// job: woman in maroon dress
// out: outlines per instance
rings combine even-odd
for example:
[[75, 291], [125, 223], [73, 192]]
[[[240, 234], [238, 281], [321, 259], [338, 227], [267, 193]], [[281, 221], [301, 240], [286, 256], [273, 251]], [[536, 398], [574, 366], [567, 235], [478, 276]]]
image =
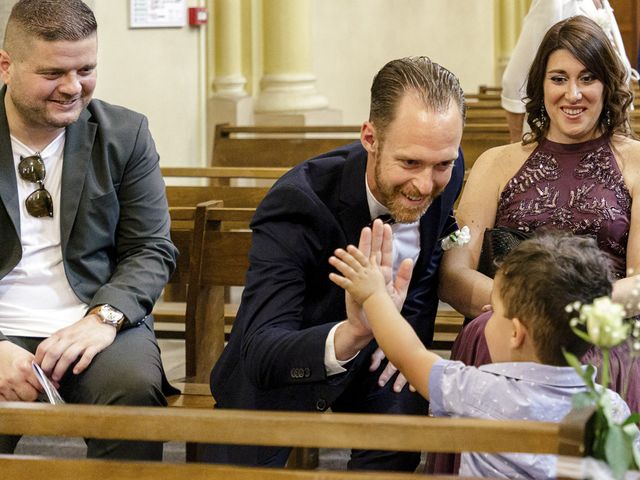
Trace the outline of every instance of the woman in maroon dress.
[[[528, 78], [526, 105], [531, 132], [521, 142], [491, 149], [478, 158], [466, 183], [457, 214], [459, 225], [468, 225], [471, 231], [471, 243], [445, 252], [441, 270], [441, 298], [469, 318], [478, 317], [465, 327], [456, 342], [452, 356], [471, 364], [479, 365], [490, 362], [484, 335], [484, 327], [489, 315], [488, 306], [493, 280], [476, 270], [485, 229], [504, 225], [527, 233], [542, 228], [561, 230], [595, 237], [601, 249], [609, 256], [615, 278], [613, 299], [626, 305], [631, 314], [637, 314], [638, 298], [631, 302], [640, 277], [627, 272], [640, 272], [640, 225], [633, 218], [640, 218], [640, 143], [632, 138], [627, 116], [633, 98], [625, 82], [625, 70], [600, 26], [585, 17], [577, 16], [558, 23], [548, 31], [533, 61]], [[640, 408], [640, 379], [627, 345], [619, 348], [612, 359], [612, 387], [624, 396], [633, 412]], [[599, 364], [599, 352], [593, 349], [582, 361]], [[628, 392], [623, 391], [623, 384], [629, 380]]]
[[[531, 131], [521, 142], [491, 149], [480, 156], [474, 165], [464, 189], [457, 213], [458, 223], [470, 227], [471, 241], [466, 246], [445, 251], [441, 269], [440, 298], [468, 317], [474, 319], [459, 333], [451, 357], [476, 366], [491, 362], [484, 335], [484, 328], [490, 315], [490, 296], [493, 280], [477, 271], [484, 231], [495, 226], [504, 226], [530, 233], [540, 228], [561, 230], [595, 237], [601, 249], [608, 254], [615, 277], [613, 299], [624, 304], [630, 314], [638, 314], [638, 298], [631, 293], [638, 287], [640, 267], [640, 160], [640, 142], [634, 139], [628, 123], [628, 113], [633, 97], [625, 81], [625, 70], [601, 28], [586, 17], [578, 16], [559, 22], [546, 33], [528, 75], [526, 106]], [[640, 410], [640, 368], [630, 354], [629, 344], [625, 344], [611, 352], [611, 387], [620, 393], [634, 412]], [[601, 354], [595, 347], [581, 360], [600, 366]], [[439, 454], [429, 470], [439, 472], [450, 471]]]

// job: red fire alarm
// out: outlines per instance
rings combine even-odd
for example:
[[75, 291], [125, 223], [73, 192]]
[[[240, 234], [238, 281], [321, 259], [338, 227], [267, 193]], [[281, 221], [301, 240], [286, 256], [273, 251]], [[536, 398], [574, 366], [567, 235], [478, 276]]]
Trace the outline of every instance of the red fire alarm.
[[189, 25], [193, 26], [206, 25], [208, 22], [208, 9], [205, 7], [189, 7], [188, 10]]

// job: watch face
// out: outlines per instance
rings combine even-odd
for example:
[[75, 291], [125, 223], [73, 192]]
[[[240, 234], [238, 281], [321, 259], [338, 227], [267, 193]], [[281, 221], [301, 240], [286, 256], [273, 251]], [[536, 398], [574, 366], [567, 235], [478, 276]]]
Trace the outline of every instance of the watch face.
[[110, 324], [114, 326], [118, 326], [121, 321], [122, 321], [124, 317], [123, 313], [120, 312], [112, 307], [108, 305], [103, 305], [98, 312], [104, 322]]

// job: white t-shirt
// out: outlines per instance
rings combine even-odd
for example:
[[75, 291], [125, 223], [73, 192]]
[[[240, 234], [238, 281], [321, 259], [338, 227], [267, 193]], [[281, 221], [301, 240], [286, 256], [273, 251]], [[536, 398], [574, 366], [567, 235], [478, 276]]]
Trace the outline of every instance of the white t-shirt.
[[11, 137], [18, 191], [20, 212], [20, 235], [23, 252], [22, 258], [16, 267], [0, 281], [0, 331], [7, 336], [47, 337], [56, 331], [77, 321], [85, 315], [88, 306], [77, 297], [69, 285], [64, 269], [61, 246], [60, 212], [61, 183], [65, 137], [64, 131], [40, 152], [46, 168], [44, 186], [52, 196], [54, 213], [53, 217], [34, 218], [26, 211], [25, 199], [38, 188], [37, 184], [21, 179], [17, 169], [21, 157], [37, 153], [15, 138]]

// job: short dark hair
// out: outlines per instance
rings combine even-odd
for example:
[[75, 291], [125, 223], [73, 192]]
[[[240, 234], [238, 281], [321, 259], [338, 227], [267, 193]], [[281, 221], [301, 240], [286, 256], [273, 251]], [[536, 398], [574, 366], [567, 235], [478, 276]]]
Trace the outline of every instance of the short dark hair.
[[383, 136], [386, 129], [395, 117], [397, 106], [405, 94], [409, 92], [415, 92], [429, 109], [438, 112], [444, 112], [448, 110], [452, 101], [456, 104], [464, 121], [466, 113], [464, 94], [457, 78], [452, 72], [424, 56], [407, 57], [390, 61], [380, 69], [374, 78], [371, 88], [371, 99], [369, 120], [377, 128], [379, 135]]
[[543, 121], [542, 108], [544, 104], [544, 83], [548, 60], [551, 54], [558, 50], [565, 49], [579, 61], [604, 85], [603, 96], [603, 108], [599, 120], [599, 127], [606, 134], [619, 133], [628, 136], [634, 136], [629, 124], [629, 108], [633, 101], [633, 97], [627, 82], [627, 72], [618, 55], [601, 27], [588, 17], [578, 15], [557, 23], [548, 30], [539, 47], [530, 69], [527, 82], [526, 100], [527, 121], [531, 129], [531, 133], [525, 134], [524, 144], [536, 142], [546, 135], [549, 129], [549, 121]]
[[524, 241], [512, 250], [503, 260], [496, 276], [499, 294], [505, 309], [505, 315], [510, 318], [518, 318], [528, 329], [532, 337], [537, 355], [541, 362], [552, 365], [566, 365], [562, 348], [580, 357], [588, 350], [589, 344], [577, 336], [571, 329], [569, 323], [572, 315], [564, 310], [567, 305], [576, 301], [587, 304], [599, 297], [610, 295], [612, 290], [612, 277], [609, 260], [593, 238], [557, 232], [544, 232]]
[[4, 49], [10, 52], [24, 44], [26, 39], [24, 35], [47, 41], [58, 41], [62, 40], [71, 41], [82, 40], [94, 34], [97, 30], [97, 22], [91, 9], [82, 0], [19, 0], [12, 8], [7, 24], [4, 40]]

